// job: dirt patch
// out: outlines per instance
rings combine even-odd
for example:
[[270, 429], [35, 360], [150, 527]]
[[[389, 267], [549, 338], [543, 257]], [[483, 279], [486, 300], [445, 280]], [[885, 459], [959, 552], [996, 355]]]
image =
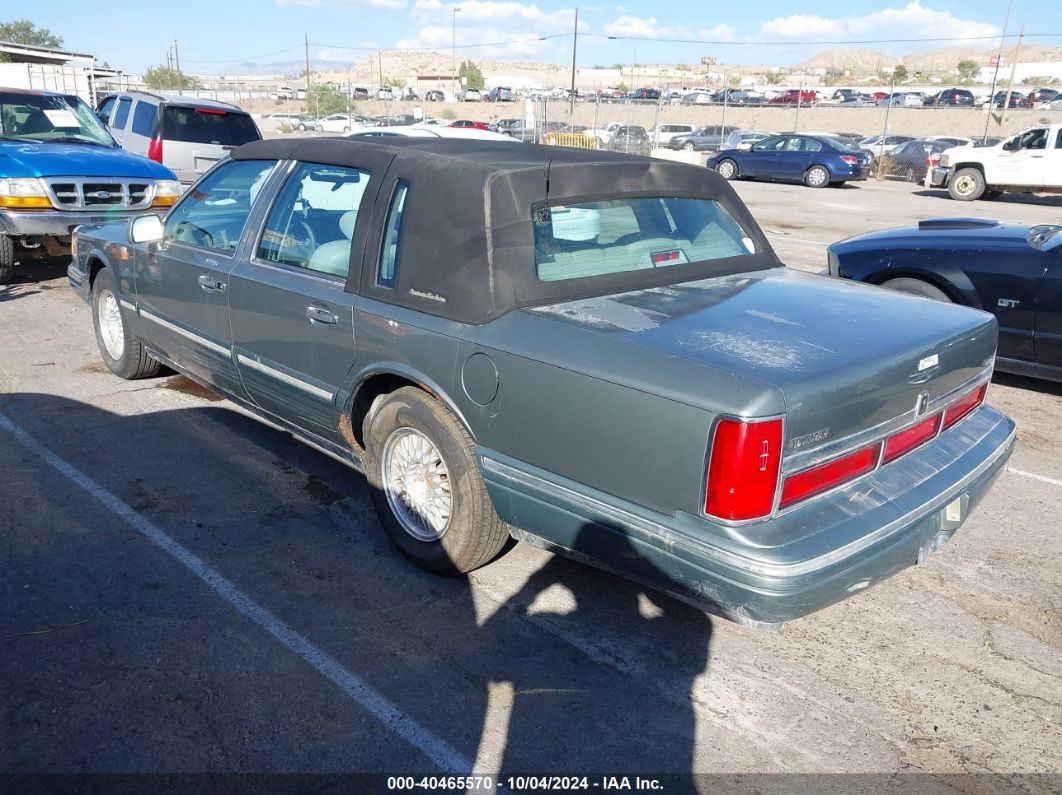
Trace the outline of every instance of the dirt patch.
[[212, 402], [217, 402], [224, 399], [214, 392], [198, 383], [182, 375], [177, 375], [165, 379], [157, 385], [158, 388], [178, 392], [206, 400]]

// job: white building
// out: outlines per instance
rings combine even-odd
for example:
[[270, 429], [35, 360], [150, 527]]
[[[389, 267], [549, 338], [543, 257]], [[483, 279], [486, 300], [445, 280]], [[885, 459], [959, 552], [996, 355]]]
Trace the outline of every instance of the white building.
[[95, 55], [53, 48], [40, 47], [0, 41], [0, 53], [7, 56], [8, 63], [0, 63], [0, 87], [45, 90], [76, 94], [94, 107], [99, 96], [105, 93], [129, 88], [130, 82], [136, 83], [135, 78], [119, 70], [97, 66]]

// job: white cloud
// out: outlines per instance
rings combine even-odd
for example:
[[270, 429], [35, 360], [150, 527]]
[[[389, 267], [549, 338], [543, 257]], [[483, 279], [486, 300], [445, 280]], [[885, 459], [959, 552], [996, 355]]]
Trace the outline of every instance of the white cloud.
[[760, 24], [760, 38], [774, 40], [845, 40], [859, 37], [873, 39], [938, 37], [942, 40], [999, 35], [999, 28], [993, 24], [958, 18], [948, 11], [939, 11], [923, 6], [918, 0], [914, 0], [902, 8], [890, 8], [860, 16], [829, 18], [812, 15], [794, 15], [772, 19]]
[[[449, 49], [452, 41], [452, 26], [456, 21], [456, 39], [458, 46], [495, 42], [505, 42], [496, 46], [461, 50], [466, 55], [520, 57], [540, 55], [550, 50], [553, 44], [542, 37], [570, 33], [574, 23], [574, 9], [561, 9], [554, 11], [545, 11], [533, 4], [488, 0], [472, 0], [456, 3], [444, 3], [439, 0], [416, 0], [409, 15], [420, 26], [416, 34], [397, 42], [398, 48], [420, 48]], [[590, 31], [590, 24], [580, 19], [579, 32]], [[455, 17], [454, 8], [459, 9]]]
[[684, 26], [669, 26], [661, 24], [655, 17], [644, 18], [631, 15], [622, 15], [603, 27], [604, 33], [609, 36], [660, 39], [678, 39], [718, 41], [733, 41], [735, 30], [732, 26], [721, 24], [711, 28], [702, 29], [695, 32]]
[[355, 10], [368, 8], [384, 10], [403, 10], [407, 5], [407, 0], [274, 0], [280, 6], [301, 6], [305, 7], [334, 8], [345, 10]]

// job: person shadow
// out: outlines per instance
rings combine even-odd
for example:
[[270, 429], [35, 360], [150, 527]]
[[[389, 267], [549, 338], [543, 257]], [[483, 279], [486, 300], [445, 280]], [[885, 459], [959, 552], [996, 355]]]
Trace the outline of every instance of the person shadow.
[[[492, 649], [506, 643], [511, 652], [499, 658], [504, 664], [487, 672], [488, 695], [476, 767], [494, 768], [505, 775], [535, 774], [609, 776], [689, 775], [695, 771], [697, 720], [693, 693], [694, 683], [707, 669], [713, 624], [705, 612], [657, 589], [681, 593], [680, 584], [641, 554], [621, 527], [587, 522], [580, 528], [571, 549], [559, 550], [479, 627], [480, 640]], [[637, 580], [616, 576], [617, 569]], [[514, 634], [512, 623], [525, 626]], [[512, 622], [514, 612], [524, 621]]]

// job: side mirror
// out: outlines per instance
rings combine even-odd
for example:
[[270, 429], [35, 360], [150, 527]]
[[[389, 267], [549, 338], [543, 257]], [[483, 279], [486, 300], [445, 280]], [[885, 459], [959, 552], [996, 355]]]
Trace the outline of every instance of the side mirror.
[[129, 240], [133, 243], [156, 243], [162, 240], [164, 236], [164, 226], [160, 216], [149, 214], [134, 219], [130, 222], [129, 231]]
[[1021, 148], [1020, 144], [1021, 144], [1020, 138], [1014, 138], [1007, 141], [1003, 144], [1002, 149], [1008, 151], [1017, 151]]

